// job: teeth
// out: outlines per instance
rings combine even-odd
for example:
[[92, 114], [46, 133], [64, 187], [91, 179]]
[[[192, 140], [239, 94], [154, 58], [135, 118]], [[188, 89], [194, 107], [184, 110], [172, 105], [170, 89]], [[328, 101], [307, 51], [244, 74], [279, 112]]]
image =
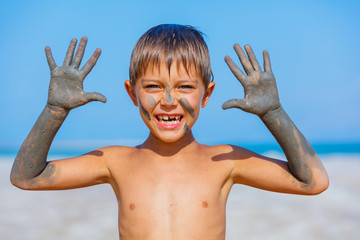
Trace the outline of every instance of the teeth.
[[174, 120], [178, 120], [182, 117], [180, 116], [166, 116], [160, 115], [157, 117], [161, 120], [166, 120], [164, 121], [171, 120], [169, 121]]
[[159, 121], [163, 124], [170, 125], [179, 123], [179, 121], [177, 120], [169, 121], [165, 121], [161, 120]]
[[162, 124], [170, 125], [179, 123], [180, 121], [181, 116], [172, 116], [158, 115], [157, 117]]

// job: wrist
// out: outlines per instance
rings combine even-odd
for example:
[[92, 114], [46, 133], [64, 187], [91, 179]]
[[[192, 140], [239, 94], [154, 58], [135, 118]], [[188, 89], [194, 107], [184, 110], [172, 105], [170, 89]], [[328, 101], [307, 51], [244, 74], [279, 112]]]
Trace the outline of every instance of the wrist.
[[45, 107], [45, 109], [50, 115], [56, 119], [65, 119], [69, 113], [70, 110], [62, 108], [62, 107], [55, 106], [48, 103], [47, 103]]
[[260, 117], [262, 121], [266, 122], [267, 121], [273, 121], [273, 120], [278, 118], [285, 113], [285, 112], [281, 105], [277, 108], [272, 110], [270, 110], [264, 114], [260, 116], [258, 117]]

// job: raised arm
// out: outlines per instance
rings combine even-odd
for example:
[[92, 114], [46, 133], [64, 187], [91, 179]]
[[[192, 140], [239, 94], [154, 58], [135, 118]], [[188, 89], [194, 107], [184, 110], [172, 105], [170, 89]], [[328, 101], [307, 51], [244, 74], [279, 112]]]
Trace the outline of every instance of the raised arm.
[[[223, 109], [238, 108], [250, 113], [255, 114], [261, 119], [280, 145], [286, 156], [288, 163], [264, 158], [263, 161], [252, 161], [259, 169], [253, 172], [259, 176], [252, 176], [249, 182], [256, 187], [259, 186], [267, 190], [276, 190], [295, 193], [306, 194], [315, 194], [324, 191], [328, 185], [328, 177], [325, 169], [318, 156], [304, 136], [297, 128], [281, 106], [274, 76], [272, 72], [268, 51], [263, 51], [264, 65], [264, 72], [261, 68], [250, 46], [246, 45], [245, 49], [247, 56], [240, 46], [236, 44], [234, 48], [245, 71], [245, 73], [236, 65], [230, 57], [225, 57], [225, 61], [233, 73], [243, 86], [245, 91], [245, 95], [243, 99], [233, 99], [228, 101], [223, 104]], [[267, 184], [256, 182], [256, 178], [264, 180], [261, 175], [267, 175], [267, 171], [274, 169], [273, 179]], [[287, 176], [286, 171], [294, 177]], [[287, 183], [279, 183], [279, 181], [287, 181]]]
[[20, 148], [13, 165], [10, 178], [12, 183], [19, 188], [28, 189], [35, 189], [52, 188], [48, 186], [55, 182], [55, 175], [59, 175], [56, 164], [47, 163], [47, 157], [50, 146], [55, 136], [68, 114], [70, 110], [85, 104], [91, 101], [97, 101], [106, 102], [106, 98], [102, 95], [98, 93], [89, 93], [83, 91], [83, 82], [85, 78], [89, 73], [96, 63], [101, 53], [101, 49], [96, 50], [86, 64], [80, 70], [79, 68], [87, 42], [87, 38], [83, 36], [74, 57], [75, 48], [77, 43], [77, 39], [72, 39], [68, 49], [62, 66], [57, 66], [53, 58], [50, 48], [46, 46], [45, 50], [48, 64], [51, 72], [51, 76], [47, 104]]

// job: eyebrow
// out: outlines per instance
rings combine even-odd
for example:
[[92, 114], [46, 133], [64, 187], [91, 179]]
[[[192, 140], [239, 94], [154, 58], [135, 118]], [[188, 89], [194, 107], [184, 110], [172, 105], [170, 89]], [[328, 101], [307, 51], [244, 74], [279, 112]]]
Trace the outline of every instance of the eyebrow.
[[141, 79], [140, 77], [140, 80], [145, 81], [159, 81], [162, 79], [158, 78], [146, 78], [142, 77]]
[[153, 83], [157, 82], [160, 82], [161, 80], [162, 79], [154, 78], [140, 78], [139, 81], [140, 83], [155, 82]]
[[200, 80], [196, 78], [197, 79], [182, 79], [177, 82], [182, 83], [192, 83], [196, 84], [196, 85], [200, 83]]
[[[188, 78], [190, 79], [181, 79], [176, 81], [182, 83], [187, 83], [189, 82], [198, 84], [198, 83], [202, 81], [197, 78], [192, 78], [194, 79]], [[158, 82], [163, 81], [159, 78], [140, 78], [139, 80], [142, 82]]]

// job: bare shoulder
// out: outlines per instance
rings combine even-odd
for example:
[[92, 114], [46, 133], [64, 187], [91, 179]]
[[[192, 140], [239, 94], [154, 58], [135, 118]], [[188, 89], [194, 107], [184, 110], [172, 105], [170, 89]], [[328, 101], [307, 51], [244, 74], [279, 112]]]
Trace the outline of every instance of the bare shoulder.
[[267, 171], [272, 169], [276, 169], [280, 171], [288, 170], [287, 162], [280, 160], [275, 159], [258, 154], [252, 151], [242, 147], [228, 144], [224, 144], [222, 145], [211, 146], [207, 149], [211, 155], [211, 159], [216, 162], [227, 162], [232, 171], [231, 175], [234, 180], [234, 182], [238, 182], [240, 178], [248, 178], [250, 172], [255, 173], [253, 172]]
[[242, 147], [237, 146], [228, 144], [222, 144], [220, 145], [209, 146], [207, 145], [201, 145], [201, 150], [197, 153], [200, 154], [218, 167], [222, 166], [226, 168], [232, 176], [234, 174], [239, 173], [239, 169], [245, 172], [247, 168], [252, 167], [252, 163], [256, 162], [258, 160], [266, 159], [266, 158]]
[[135, 147], [121, 146], [116, 145], [112, 146], [108, 146], [100, 148], [94, 151], [99, 151], [105, 154], [123, 154], [121, 153], [125, 154], [137, 151], [138, 149]]
[[228, 160], [233, 162], [235, 168], [241, 168], [243, 169], [248, 168], [257, 167], [261, 164], [269, 164], [286, 165], [285, 161], [275, 159], [265, 156], [259, 154], [245, 148], [238, 146], [227, 144], [222, 145], [211, 146], [212, 158], [214, 160]]
[[227, 144], [222, 144], [220, 145], [209, 146], [207, 145], [202, 145], [203, 149], [208, 152], [208, 154], [212, 156], [212, 160], [218, 161], [221, 160], [239, 160], [246, 159], [254, 157], [261, 157], [261, 155], [259, 155], [251, 151], [241, 147], [233, 145]]
[[125, 162], [132, 158], [135, 154], [139, 152], [139, 151], [136, 147], [120, 146], [109, 146], [101, 148], [100, 148], [91, 152], [90, 154], [100, 156], [104, 158], [108, 164]]

